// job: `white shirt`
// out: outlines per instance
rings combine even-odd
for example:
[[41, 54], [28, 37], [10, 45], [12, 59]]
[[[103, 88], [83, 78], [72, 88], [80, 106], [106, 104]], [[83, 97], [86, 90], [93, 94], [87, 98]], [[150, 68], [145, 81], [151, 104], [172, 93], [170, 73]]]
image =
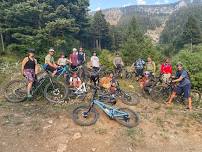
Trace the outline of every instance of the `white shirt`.
[[65, 58], [59, 58], [58, 63], [59, 65], [63, 66], [67, 65], [67, 59]]
[[100, 67], [99, 62], [99, 58], [96, 56], [92, 56], [91, 59], [92, 67]]

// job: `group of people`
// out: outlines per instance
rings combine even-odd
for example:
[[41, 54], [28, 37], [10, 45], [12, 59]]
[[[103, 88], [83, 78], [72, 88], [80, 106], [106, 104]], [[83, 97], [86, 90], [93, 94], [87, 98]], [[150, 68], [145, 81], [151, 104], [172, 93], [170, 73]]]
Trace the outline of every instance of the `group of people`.
[[[172, 76], [172, 66], [170, 63], [169, 59], [165, 59], [164, 63], [160, 66], [160, 74], [162, 75], [162, 79], [165, 83], [171, 78], [176, 79], [171, 82], [178, 83], [170, 98], [166, 104], [171, 104], [176, 95], [179, 94], [184, 93], [184, 97], [187, 102], [188, 100], [188, 108], [192, 110], [192, 101], [190, 96], [191, 84], [188, 72], [184, 69], [182, 63], [177, 63], [177, 71], [175, 76]], [[86, 62], [86, 55], [83, 49], [84, 48], [80, 48], [78, 52], [75, 47], [73, 50], [69, 57], [70, 58], [66, 58], [64, 53], [61, 53], [60, 58], [55, 62], [54, 58], [55, 50], [51, 48], [48, 53], [45, 59], [44, 67], [52, 73], [52, 77], [56, 75], [59, 68], [68, 64], [72, 69], [74, 69], [81, 65], [84, 65]], [[137, 79], [140, 83], [141, 88], [144, 88], [149, 82], [149, 77], [156, 74], [156, 65], [152, 58], [148, 57], [146, 62], [140, 58], [133, 63], [132, 66], [135, 70], [136, 75]], [[37, 61], [35, 58], [35, 49], [28, 49], [28, 56], [24, 58], [22, 62], [22, 66], [21, 70], [23, 75], [27, 78], [28, 82], [27, 89], [27, 97], [30, 98], [32, 97], [31, 92], [32, 86], [35, 80], [37, 72]], [[103, 78], [100, 80], [102, 84], [112, 91], [116, 90], [115, 89], [115, 85], [113, 77], [113, 72], [107, 77]], [[98, 71], [100, 68], [100, 61], [95, 51], [90, 59], [90, 64], [92, 68], [92, 71]], [[81, 86], [81, 79], [78, 77], [77, 73], [73, 73], [69, 81], [70, 86], [77, 87]], [[113, 61], [115, 69], [122, 69], [124, 63], [122, 59], [119, 54], [117, 54]]]

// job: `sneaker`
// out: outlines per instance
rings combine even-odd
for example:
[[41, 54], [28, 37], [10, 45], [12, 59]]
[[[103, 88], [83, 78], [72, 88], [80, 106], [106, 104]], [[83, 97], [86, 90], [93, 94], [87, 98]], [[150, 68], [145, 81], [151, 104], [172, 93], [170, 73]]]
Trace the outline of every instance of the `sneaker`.
[[29, 95], [28, 93], [27, 98], [32, 98], [33, 97], [30, 93]]

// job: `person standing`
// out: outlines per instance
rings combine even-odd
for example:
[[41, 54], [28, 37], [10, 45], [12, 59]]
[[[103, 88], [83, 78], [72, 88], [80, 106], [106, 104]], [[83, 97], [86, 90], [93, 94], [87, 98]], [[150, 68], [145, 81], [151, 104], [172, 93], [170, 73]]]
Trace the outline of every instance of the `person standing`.
[[145, 71], [150, 72], [150, 74], [155, 75], [156, 70], [156, 66], [155, 62], [150, 58], [152, 57], [148, 57], [147, 61], [145, 65]]
[[114, 57], [113, 63], [115, 67], [115, 72], [117, 75], [117, 72], [121, 72], [120, 73], [122, 78], [122, 74], [121, 75], [122, 72], [122, 68], [124, 65], [122, 58], [120, 57], [118, 53], [117, 52], [115, 59]]
[[166, 57], [165, 61], [161, 66], [160, 74], [162, 75], [162, 79], [164, 83], [168, 82], [172, 74], [172, 65], [170, 63], [169, 59], [167, 58]]
[[27, 85], [27, 96], [28, 98], [32, 98], [31, 90], [34, 82], [35, 82], [36, 78], [37, 64], [37, 60], [35, 58], [35, 50], [33, 49], [29, 49], [28, 52], [28, 56], [24, 58], [22, 62], [21, 71], [23, 75], [24, 76], [25, 76], [28, 82]]
[[78, 53], [76, 48], [73, 48], [73, 50], [72, 55], [71, 53], [69, 58], [71, 65], [72, 70], [73, 69], [77, 68], [78, 64]]
[[91, 65], [92, 69], [91, 76], [91, 82], [93, 82], [95, 86], [98, 84], [99, 84], [99, 74], [100, 64], [99, 59], [96, 54], [96, 52], [94, 52], [92, 57], [91, 58]]
[[83, 65], [85, 63], [86, 59], [86, 55], [83, 49], [84, 48], [80, 48], [78, 54], [78, 63], [79, 65]]
[[135, 67], [136, 73], [137, 82], [139, 79], [140, 78], [143, 76], [145, 61], [143, 59], [139, 58], [138, 60], [134, 62], [132, 66]]

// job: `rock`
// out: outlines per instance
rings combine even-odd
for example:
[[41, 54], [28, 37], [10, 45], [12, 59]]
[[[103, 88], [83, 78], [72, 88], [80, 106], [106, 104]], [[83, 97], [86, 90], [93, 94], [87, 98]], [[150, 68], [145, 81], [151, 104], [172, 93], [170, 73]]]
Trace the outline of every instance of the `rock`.
[[130, 147], [127, 149], [131, 152], [133, 151], [131, 147]]
[[53, 123], [53, 120], [49, 120], [48, 123], [51, 124]]
[[81, 138], [82, 137], [80, 132], [78, 132], [74, 134], [73, 139], [73, 140], [77, 140]]
[[58, 152], [65, 152], [67, 148], [67, 145], [63, 144], [59, 144], [57, 151]]
[[91, 148], [92, 152], [95, 152], [96, 150], [96, 148], [92, 148], [92, 150]]
[[129, 85], [129, 89], [130, 88], [134, 89], [134, 86], [133, 85]]
[[45, 130], [51, 127], [51, 125], [48, 125], [42, 128]]

